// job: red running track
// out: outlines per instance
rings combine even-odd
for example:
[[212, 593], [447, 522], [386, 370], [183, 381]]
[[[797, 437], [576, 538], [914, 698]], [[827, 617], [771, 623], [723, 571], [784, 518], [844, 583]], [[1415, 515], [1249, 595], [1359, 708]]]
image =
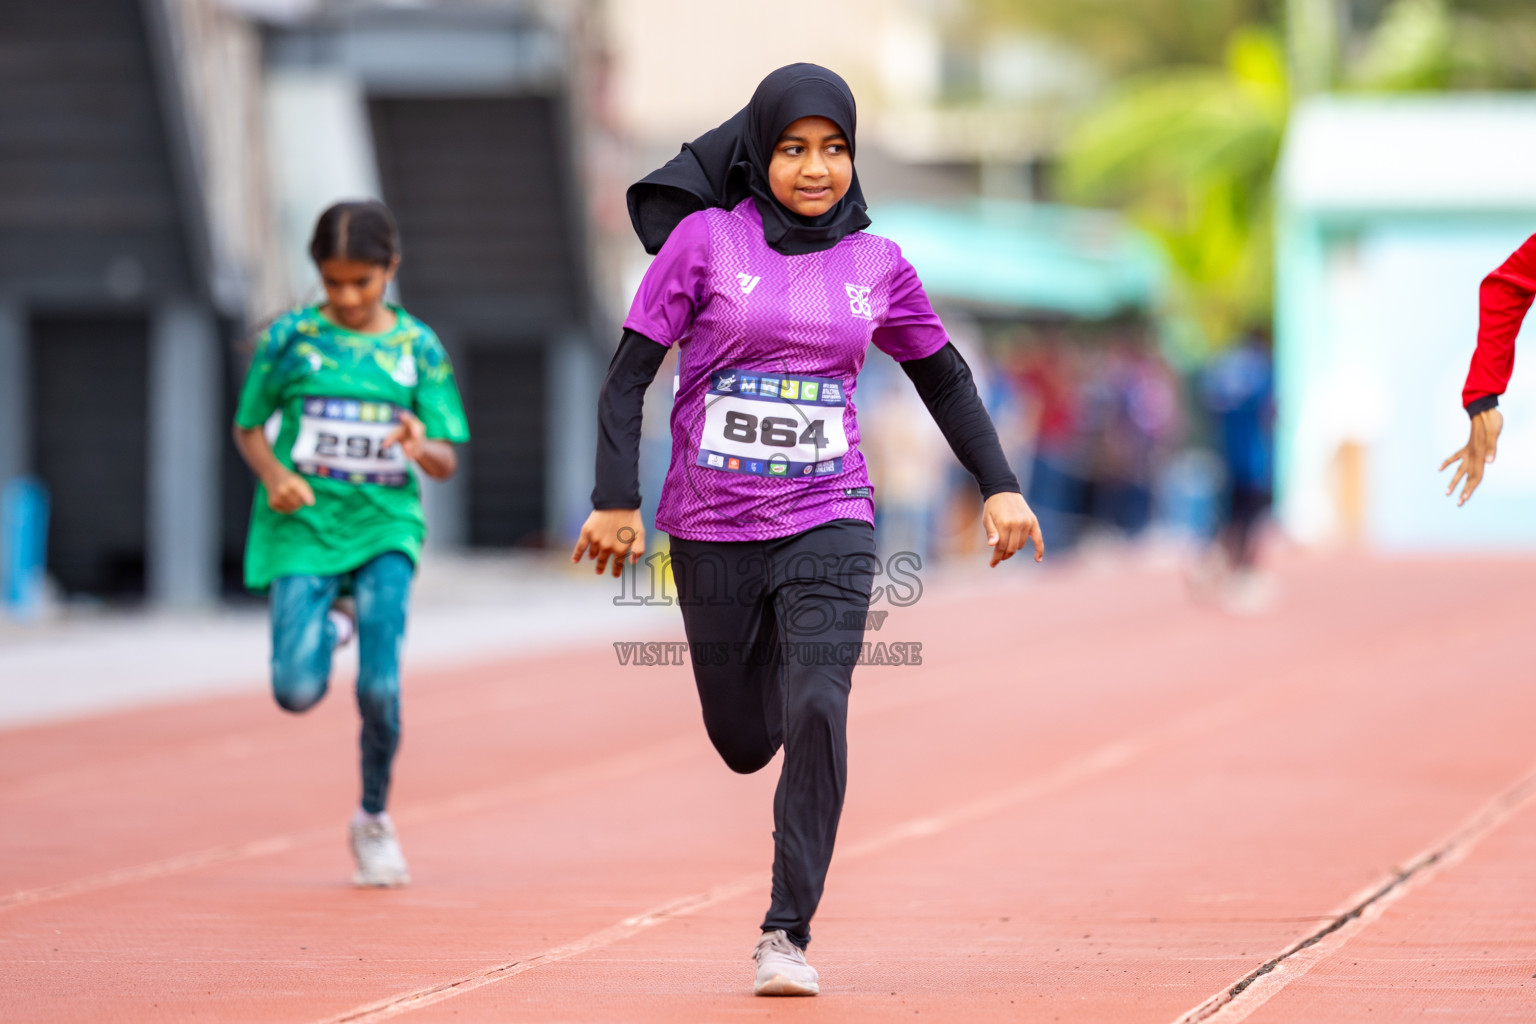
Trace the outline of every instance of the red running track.
[[416, 884], [397, 892], [352, 891], [343, 828], [355, 797], [355, 713], [344, 689], [300, 719], [257, 697], [227, 698], [2, 734], [0, 748], [0, 1021], [711, 1021], [723, 1019], [1141, 1021], [1379, 1021], [1426, 1015], [1457, 1021], [1536, 1019], [1536, 928], [1535, 689], [1530, 668], [1536, 563], [1528, 561], [1388, 562], [1300, 557], [1283, 567], [1280, 604], [1271, 616], [1243, 620], [1192, 606], [1173, 572], [1014, 572], [932, 588], [916, 607], [894, 610], [876, 638], [923, 642], [922, 668], [862, 668], [854, 681], [848, 809], [811, 951], [825, 991], [817, 1000], [753, 999], [748, 956], [766, 900], [773, 767], [751, 778], [732, 775], [709, 750], [684, 668], [619, 668], [611, 650], [506, 662], [409, 678], [395, 811]]

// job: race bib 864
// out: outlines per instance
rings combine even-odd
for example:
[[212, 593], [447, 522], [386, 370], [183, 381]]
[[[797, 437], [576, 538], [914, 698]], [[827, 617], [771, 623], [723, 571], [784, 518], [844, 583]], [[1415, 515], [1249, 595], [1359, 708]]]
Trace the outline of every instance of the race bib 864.
[[796, 375], [726, 369], [713, 372], [706, 400], [705, 420], [696, 464], [713, 469], [768, 477], [801, 478], [837, 474], [850, 447], [843, 427], [846, 398], [842, 381]]

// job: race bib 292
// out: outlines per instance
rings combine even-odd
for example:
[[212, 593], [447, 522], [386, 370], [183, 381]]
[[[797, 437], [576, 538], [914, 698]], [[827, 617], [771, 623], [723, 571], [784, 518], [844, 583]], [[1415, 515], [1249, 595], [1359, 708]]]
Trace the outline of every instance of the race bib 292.
[[399, 443], [384, 447], [384, 441], [399, 424], [401, 409], [391, 403], [317, 397], [302, 399], [299, 431], [290, 452], [296, 472], [303, 474], [355, 483], [398, 487], [407, 485], [411, 476], [408, 461]]

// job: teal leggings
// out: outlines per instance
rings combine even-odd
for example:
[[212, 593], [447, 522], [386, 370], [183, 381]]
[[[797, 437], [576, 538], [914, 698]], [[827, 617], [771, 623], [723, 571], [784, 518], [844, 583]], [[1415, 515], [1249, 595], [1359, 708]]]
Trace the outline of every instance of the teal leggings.
[[[400, 737], [399, 710], [400, 666], [410, 588], [415, 567], [409, 556], [388, 551], [350, 573], [357, 609], [360, 668], [355, 691], [362, 720], [361, 742], [362, 808], [371, 814], [385, 810], [392, 765]], [[272, 629], [272, 684], [276, 702], [287, 711], [303, 712], [314, 706], [327, 692], [336, 635], [327, 613], [339, 592], [343, 576], [282, 576], [271, 583], [270, 598]]]

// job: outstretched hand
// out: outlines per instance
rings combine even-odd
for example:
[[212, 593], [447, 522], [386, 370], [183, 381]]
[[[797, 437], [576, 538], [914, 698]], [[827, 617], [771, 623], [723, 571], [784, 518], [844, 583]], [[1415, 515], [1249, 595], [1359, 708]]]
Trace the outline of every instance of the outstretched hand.
[[983, 521], [987, 536], [987, 543], [993, 550], [990, 564], [993, 568], [1002, 561], [1010, 558], [1029, 541], [1033, 543], [1036, 563], [1043, 561], [1044, 547], [1043, 537], [1038, 520], [1027, 504], [1022, 495], [1016, 492], [1001, 492], [987, 499], [984, 506]]
[[638, 562], [645, 552], [645, 526], [639, 509], [606, 509], [593, 511], [582, 527], [572, 555], [573, 564], [579, 563], [584, 553], [596, 562], [595, 573], [602, 576], [612, 558], [612, 575], [617, 577], [621, 575], [626, 556], [632, 562]]
[[1458, 500], [1458, 507], [1466, 503], [1481, 483], [1486, 466], [1495, 460], [1498, 440], [1503, 424], [1502, 413], [1496, 407], [1479, 413], [1472, 418], [1469, 441], [1466, 445], [1442, 463], [1439, 470], [1443, 471], [1454, 463], [1459, 463], [1446, 492], [1448, 497], [1465, 478], [1465, 484]]

